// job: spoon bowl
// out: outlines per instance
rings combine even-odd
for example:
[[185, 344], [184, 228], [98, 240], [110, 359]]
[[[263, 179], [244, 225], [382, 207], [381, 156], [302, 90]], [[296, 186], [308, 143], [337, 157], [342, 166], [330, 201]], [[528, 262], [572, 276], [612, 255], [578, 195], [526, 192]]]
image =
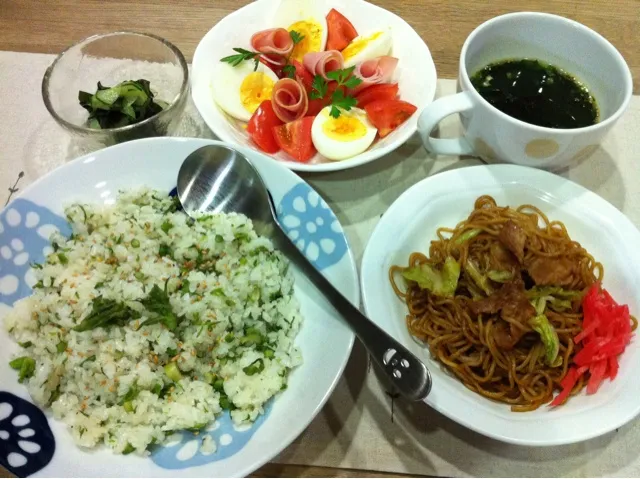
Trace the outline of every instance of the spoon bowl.
[[189, 215], [200, 212], [217, 213], [238, 213], [247, 216], [253, 223], [257, 233], [271, 239], [275, 247], [281, 251], [302, 270], [315, 286], [330, 302], [337, 312], [349, 325], [368, 351], [374, 361], [382, 370], [400, 394], [411, 400], [422, 400], [429, 394], [431, 387], [431, 376], [424, 363], [393, 338], [367, 318], [332, 285], [310, 262], [285, 233], [277, 218], [272, 199], [259, 173], [241, 153], [225, 146], [209, 145], [192, 152], [184, 161], [179, 171], [177, 185], [177, 193], [185, 212]]
[[177, 185], [177, 194], [187, 215], [194, 212], [225, 213], [234, 212], [243, 214], [252, 220], [257, 231], [261, 234], [266, 225], [271, 226], [273, 221], [271, 209], [264, 206], [270, 205], [270, 197], [261, 177], [247, 159], [237, 151], [227, 147], [210, 145], [197, 150], [186, 158], [179, 171]]

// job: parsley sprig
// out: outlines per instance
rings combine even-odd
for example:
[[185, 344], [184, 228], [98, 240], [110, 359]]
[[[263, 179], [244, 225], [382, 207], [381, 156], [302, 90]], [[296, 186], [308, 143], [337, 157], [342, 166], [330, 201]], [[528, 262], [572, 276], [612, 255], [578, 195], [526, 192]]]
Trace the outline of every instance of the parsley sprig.
[[355, 70], [355, 66], [353, 66], [348, 68], [339, 70], [331, 71], [326, 74], [329, 79], [337, 81], [339, 86], [344, 86], [349, 89], [353, 89], [362, 83], [361, 79], [357, 77], [352, 75], [354, 70]]
[[221, 58], [220, 62], [226, 62], [231, 64], [231, 66], [235, 67], [239, 65], [244, 61], [252, 60], [255, 62], [254, 71], [256, 71], [258, 67], [260, 54], [258, 52], [254, 52], [241, 48], [233, 48], [234, 51], [238, 53], [238, 54], [225, 57]]
[[300, 43], [305, 37], [305, 36], [294, 30], [291, 30], [289, 33], [292, 40], [294, 44], [294, 46]]
[[[256, 71], [258, 67], [260, 58], [262, 55], [261, 53], [240, 48], [232, 48], [237, 54], [224, 57], [219, 61], [228, 63], [235, 67], [246, 61], [254, 60], [254, 71]], [[286, 63], [282, 70], [289, 78], [294, 78], [295, 74], [295, 67], [290, 62], [290, 58], [293, 50], [286, 58]], [[293, 29], [289, 34], [293, 42], [294, 46], [300, 43], [304, 38], [306, 37]]]
[[292, 79], [295, 78], [296, 69], [294, 65], [288, 63], [282, 67], [282, 71], [286, 76], [287, 77]]
[[322, 99], [326, 96], [328, 88], [328, 84], [321, 75], [316, 75], [313, 80], [312, 85], [312, 90], [310, 93], [310, 99]]
[[[345, 95], [344, 90], [339, 87], [344, 87], [348, 89], [353, 89], [362, 83], [361, 79], [353, 75], [354, 66], [348, 68], [332, 71], [327, 73], [327, 77], [331, 80], [336, 81], [337, 87], [333, 92], [331, 96], [331, 105], [330, 116], [338, 119], [341, 113], [340, 109], [348, 111], [357, 104], [356, 99], [350, 95]], [[328, 83], [321, 75], [315, 75], [312, 85], [312, 90], [310, 94], [310, 99], [321, 99], [325, 98], [328, 92]]]

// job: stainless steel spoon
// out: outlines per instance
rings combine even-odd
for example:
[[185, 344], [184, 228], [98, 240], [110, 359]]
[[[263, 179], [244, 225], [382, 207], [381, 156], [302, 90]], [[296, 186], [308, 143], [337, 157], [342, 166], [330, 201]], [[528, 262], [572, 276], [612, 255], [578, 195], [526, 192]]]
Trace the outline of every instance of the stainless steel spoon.
[[208, 145], [193, 152], [183, 162], [178, 175], [177, 188], [178, 196], [186, 213], [191, 214], [195, 212], [228, 213], [232, 212], [241, 213], [251, 219], [257, 233], [271, 239], [275, 246], [294, 262], [328, 300], [349, 325], [366, 348], [377, 365], [381, 368], [400, 394], [411, 400], [422, 400], [429, 394], [432, 382], [429, 371], [419, 359], [365, 316], [330, 283], [308, 260], [284, 232], [277, 218], [272, 198], [256, 169], [241, 153], [220, 145]]

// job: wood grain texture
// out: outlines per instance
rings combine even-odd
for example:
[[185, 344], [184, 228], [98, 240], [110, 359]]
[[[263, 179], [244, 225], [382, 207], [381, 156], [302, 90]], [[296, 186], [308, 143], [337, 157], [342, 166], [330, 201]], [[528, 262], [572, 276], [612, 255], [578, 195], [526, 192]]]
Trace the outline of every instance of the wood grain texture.
[[[5, 50], [50, 53], [56, 53], [70, 44], [93, 34], [125, 29], [151, 32], [166, 38], [176, 44], [190, 59], [200, 38], [218, 21], [229, 13], [246, 4], [248, 0], [184, 0], [177, 2], [170, 0], [110, 0], [107, 4], [97, 0], [0, 0], [0, 49]], [[530, 0], [526, 2], [514, 2], [507, 0], [460, 0], [453, 2], [443, 2], [439, 0], [372, 0], [377, 4], [403, 17], [422, 37], [430, 48], [440, 78], [455, 78], [460, 50], [465, 38], [477, 25], [494, 16], [518, 10], [544, 11], [569, 17], [598, 31], [618, 48], [630, 66], [634, 79], [634, 94], [640, 94], [640, 50], [637, 43], [637, 33], [640, 29], [640, 0]]]

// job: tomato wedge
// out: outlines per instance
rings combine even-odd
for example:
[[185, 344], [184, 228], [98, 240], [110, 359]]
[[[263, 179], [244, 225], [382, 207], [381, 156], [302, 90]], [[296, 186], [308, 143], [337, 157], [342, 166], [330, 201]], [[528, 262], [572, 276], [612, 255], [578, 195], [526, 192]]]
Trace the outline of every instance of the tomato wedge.
[[331, 9], [326, 18], [328, 31], [327, 34], [326, 50], [336, 50], [340, 51], [347, 47], [347, 45], [359, 35], [350, 21], [335, 9]]
[[306, 163], [315, 155], [316, 151], [312, 141], [311, 130], [314, 119], [312, 116], [306, 116], [295, 121], [282, 125], [273, 128], [274, 137], [280, 148], [293, 158], [296, 161]]
[[399, 88], [397, 83], [395, 84], [381, 84], [373, 85], [363, 90], [356, 95], [357, 107], [363, 108], [368, 104], [374, 101], [387, 100], [395, 100], [397, 97]]
[[283, 123], [276, 115], [273, 109], [271, 100], [264, 100], [249, 120], [247, 127], [247, 131], [253, 140], [261, 150], [267, 153], [274, 153], [279, 152], [280, 148], [274, 137], [273, 128]]
[[310, 116], [316, 116], [326, 105], [325, 106], [326, 101], [323, 99], [309, 99], [308, 106], [307, 115]]
[[382, 137], [386, 136], [412, 116], [417, 111], [417, 107], [407, 102], [399, 100], [379, 100], [367, 104], [364, 108], [371, 122], [378, 130], [378, 134]]

